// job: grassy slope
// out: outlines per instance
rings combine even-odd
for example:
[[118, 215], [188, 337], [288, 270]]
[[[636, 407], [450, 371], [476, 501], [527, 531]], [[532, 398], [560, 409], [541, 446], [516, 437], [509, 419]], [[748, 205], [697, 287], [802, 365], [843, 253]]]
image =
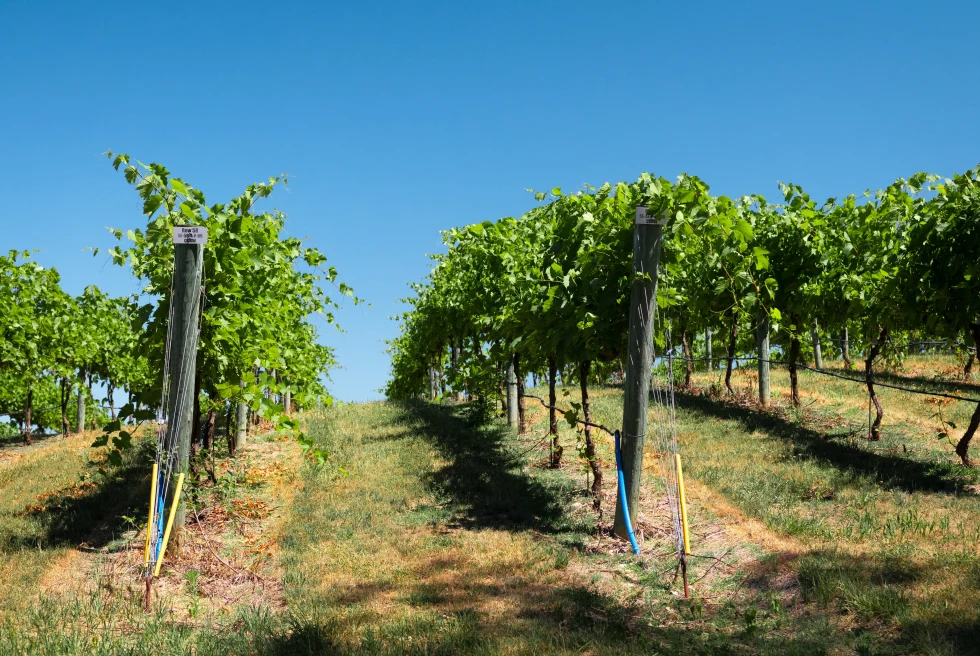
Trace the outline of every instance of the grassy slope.
[[292, 438], [269, 435], [255, 440], [239, 460], [220, 459], [215, 463], [222, 485], [203, 490], [204, 508], [186, 528], [180, 550], [169, 549], [163, 573], [154, 585], [153, 612], [144, 613], [141, 569], [144, 533], [134, 527], [132, 517], [145, 517], [149, 481], [147, 460], [153, 440], [141, 440], [109, 481], [95, 474], [103, 451], [88, 448], [95, 435], [85, 434], [63, 439], [58, 437], [27, 450], [19, 449], [0, 466], [0, 654], [122, 654], [173, 655], [189, 653], [246, 654], [257, 642], [256, 636], [272, 636], [283, 624], [273, 620], [273, 611], [281, 609], [282, 591], [277, 544], [284, 519], [290, 516], [296, 480], [304, 468], [300, 450]]
[[[38, 600], [31, 590], [70, 558], [78, 541], [111, 545], [111, 529], [82, 535], [77, 511], [19, 515], [44, 490], [69, 489], [86, 467], [88, 452], [81, 442], [35, 453], [0, 467], [0, 653], [233, 653], [362, 653], [366, 654], [509, 653], [970, 653], [980, 641], [977, 474], [958, 466], [949, 444], [936, 440], [936, 405], [919, 396], [884, 390], [885, 438], [875, 445], [862, 439], [867, 403], [859, 385], [809, 374], [801, 375], [805, 411], [791, 411], [784, 398], [785, 372], [774, 372], [776, 410], [767, 411], [714, 394], [678, 394], [678, 428], [688, 476], [695, 554], [718, 557], [692, 560], [693, 601], [680, 600], [652, 452], [639, 525], [645, 537], [643, 558], [627, 554], [622, 544], [596, 533], [590, 501], [581, 493], [586, 479], [574, 459], [575, 432], [564, 429], [567, 469], [544, 470], [546, 414], [529, 400], [533, 431], [520, 440], [502, 425], [480, 426], [470, 421], [465, 407], [376, 403], [343, 407], [309, 419], [309, 430], [332, 450], [349, 475], [306, 469], [298, 480], [280, 546], [286, 605], [282, 610], [248, 603], [191, 623], [182, 608], [161, 606], [149, 616], [139, 612], [139, 599], [120, 590], [95, 589], [90, 598]], [[597, 421], [618, 425], [622, 398], [616, 389], [599, 389], [592, 400]], [[134, 473], [108, 489], [85, 489], [73, 504], [95, 508], [85, 500], [117, 498], [126, 484], [142, 490]], [[963, 387], [954, 381], [931, 380], [931, 373], [950, 363], [912, 361], [904, 375], [917, 374], [925, 385]], [[603, 524], [610, 523], [613, 483], [611, 443], [603, 438], [599, 448], [607, 471]], [[943, 410], [944, 418], [965, 426], [968, 404], [954, 403]], [[719, 373], [701, 373], [698, 383], [717, 386]], [[755, 382], [744, 372], [736, 380], [745, 389]], [[579, 400], [573, 391], [561, 404]]]
[[0, 579], [0, 613], [20, 608], [38, 587], [43, 576], [59, 563], [68, 562], [79, 545], [89, 548], [100, 548], [112, 540], [111, 529], [105, 530], [107, 520], [114, 519], [131, 508], [126, 499], [135, 486], [135, 472], [127, 466], [111, 484], [96, 484], [89, 446], [95, 436], [87, 433], [68, 438], [52, 437], [32, 447], [13, 447], [0, 462]]
[[[938, 440], [937, 398], [886, 389], [879, 390], [886, 413], [883, 439], [875, 444], [864, 439], [867, 429], [867, 396], [863, 386], [811, 373], [801, 374], [802, 412], [788, 407], [788, 376], [783, 371], [773, 376], [777, 411], [764, 413], [750, 403], [732, 404], [707, 395], [681, 394], [681, 424], [693, 428], [683, 443], [691, 476], [782, 535], [792, 536], [796, 545], [776, 555], [795, 568], [805, 598], [847, 613], [856, 628], [876, 631], [866, 642], [887, 647], [919, 653], [970, 653], [980, 641], [977, 543], [980, 527], [977, 472], [961, 466], [947, 440]], [[901, 375], [915, 386], [980, 397], [980, 386], [950, 380], [951, 361], [911, 357]], [[958, 401], [944, 408], [943, 419], [964, 428], [974, 407]], [[703, 383], [717, 385], [720, 374], [701, 374]], [[739, 376], [747, 389], [757, 384], [752, 373]], [[886, 374], [877, 377], [901, 381]]]
[[528, 467], [526, 459], [538, 460], [537, 439], [520, 445], [502, 425], [480, 426], [468, 420], [466, 408], [428, 405], [366, 404], [331, 412], [331, 421], [315, 427], [350, 464], [350, 475], [333, 485], [309, 487], [299, 496], [298, 519], [287, 543], [287, 597], [299, 623], [287, 643], [290, 653], [518, 653], [592, 653], [596, 654], [711, 653], [719, 649], [748, 653], [819, 653], [829, 645], [826, 636], [831, 629], [823, 619], [800, 617], [798, 625], [791, 628], [755, 615], [755, 603], [737, 594], [736, 604], [718, 604], [708, 613], [703, 601], [692, 605], [663, 590], [673, 577], [662, 573], [665, 561], [652, 552], [640, 563], [607, 537], [598, 547], [594, 520], [577, 475]]

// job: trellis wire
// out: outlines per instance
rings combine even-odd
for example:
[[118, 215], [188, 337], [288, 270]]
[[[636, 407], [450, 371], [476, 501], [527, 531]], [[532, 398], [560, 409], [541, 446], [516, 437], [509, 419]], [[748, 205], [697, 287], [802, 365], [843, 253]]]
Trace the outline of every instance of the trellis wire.
[[[976, 351], [976, 347], [968, 345], [962, 342], [940, 341], [911, 341], [898, 345], [893, 344], [890, 340], [887, 342], [892, 348], [899, 349], [911, 346], [945, 346], [950, 348], [957, 347], [964, 348], [969, 351]], [[841, 344], [856, 345], [856, 343], [850, 340], [842, 340], [838, 338], [829, 337], [825, 340]], [[861, 346], [862, 350], [867, 346]]]
[[[936, 391], [916, 389], [882, 382], [873, 378], [871, 382], [873, 385], [922, 395], [942, 397], [974, 403], [980, 403], [980, 399], [962, 396]], [[811, 367], [801, 362], [797, 362], [795, 366], [818, 374], [830, 376], [861, 384], [866, 384], [868, 380], [851, 377]], [[736, 356], [732, 361], [760, 361], [776, 365], [790, 365], [790, 361], [782, 360], [764, 359], [757, 356]], [[698, 362], [707, 361], [707, 358], [690, 358], [690, 362]], [[722, 361], [728, 360], [727, 356], [720, 359]]]
[[[26, 410], [14, 410], [8, 411], [0, 412], [0, 416], [17, 416], [26, 414]], [[52, 406], [44, 408], [32, 408], [31, 411], [32, 413], [39, 412], [43, 412], [51, 410], [60, 410], [62, 406], [58, 405], [59, 406]]]
[[[666, 310], [661, 319], [658, 305], [654, 299], [652, 316], [647, 319], [652, 322], [653, 346], [651, 366], [651, 390], [653, 394], [654, 407], [653, 411], [656, 430], [655, 446], [670, 512], [676, 550], [680, 560], [684, 559], [684, 548], [680, 501], [679, 482], [675, 455], [679, 453], [677, 439], [673, 365], [673, 348], [670, 320]], [[657, 338], [659, 325], [663, 325], [664, 351], [667, 361], [663, 373], [657, 365]], [[669, 278], [665, 275], [661, 277], [665, 290], [665, 294], [669, 296]], [[649, 299], [644, 288], [645, 307], [650, 307]], [[639, 385], [640, 380], [636, 380], [634, 384]]]

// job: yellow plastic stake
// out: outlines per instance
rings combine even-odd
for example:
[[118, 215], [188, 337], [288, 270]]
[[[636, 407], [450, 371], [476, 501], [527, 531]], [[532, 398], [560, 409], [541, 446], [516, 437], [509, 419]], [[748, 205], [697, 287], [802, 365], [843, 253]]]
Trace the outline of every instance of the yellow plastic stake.
[[144, 556], [144, 566], [146, 569], [149, 565], [151, 541], [151, 537], [155, 518], [155, 507], [157, 487], [158, 469], [158, 465], [154, 463], [152, 469], [151, 491], [150, 495], [149, 514], [148, 522], [146, 530], [146, 540]]
[[680, 508], [684, 548], [685, 554], [690, 555], [689, 534], [684, 483], [681, 461], [681, 457], [679, 453], [675, 453], [675, 463], [677, 471], [677, 475], [679, 494]]
[[185, 476], [183, 472], [179, 475], [167, 524], [164, 534], [163, 541], [159, 556], [157, 560], [154, 572], [154, 577], [158, 577], [166, 551], [175, 517], [177, 508], [180, 502], [180, 497]]

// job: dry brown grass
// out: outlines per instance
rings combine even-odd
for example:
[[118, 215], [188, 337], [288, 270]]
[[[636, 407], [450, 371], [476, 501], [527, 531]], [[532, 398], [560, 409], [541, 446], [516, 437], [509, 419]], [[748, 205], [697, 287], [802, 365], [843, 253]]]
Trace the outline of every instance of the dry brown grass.
[[[914, 633], [925, 645], [929, 626], [967, 633], [975, 621], [980, 592], [963, 584], [980, 557], [976, 481], [946, 489], [950, 455], [933, 436], [937, 406], [958, 418], [958, 405], [886, 390], [886, 438], [874, 445], [860, 441], [863, 387], [846, 381], [826, 384], [812, 373], [801, 376], [805, 411], [791, 410], [784, 372], [774, 371], [773, 407], [764, 410], [754, 401], [755, 373], [736, 370], [737, 397], [702, 392], [698, 386], [718, 382], [716, 374], [698, 374], [678, 417], [678, 438], [684, 455], [694, 558], [690, 559], [691, 603], [679, 599], [673, 529], [658, 470], [659, 454], [649, 445], [636, 527], [644, 553], [637, 559], [610, 531], [617, 487], [611, 437], [596, 433], [605, 478], [601, 518], [594, 515], [575, 448], [582, 434], [561, 422], [565, 470], [548, 471], [547, 410], [528, 398], [529, 434], [519, 439], [499, 425], [474, 428], [453, 408], [372, 404], [329, 411], [333, 437], [323, 439], [336, 458], [324, 473], [306, 470], [299, 447], [289, 440], [253, 440], [240, 459], [215, 462], [217, 477], [235, 481], [230, 490], [203, 489], [204, 508], [192, 516], [154, 591], [166, 622], [204, 633], [212, 626], [241, 627], [235, 609], [259, 606], [273, 611], [280, 654], [294, 634], [341, 652], [370, 652], [379, 644], [390, 653], [647, 653], [694, 648], [806, 653], [851, 651], [863, 631], [890, 648]], [[0, 582], [12, 582], [20, 595], [38, 584], [46, 598], [92, 595], [140, 603], [143, 533], [132, 531], [98, 548], [49, 549], [39, 558], [22, 549], [0, 565]], [[93, 490], [77, 473], [92, 457], [86, 445], [68, 442], [22, 452], [0, 468], [0, 521], [19, 529]], [[622, 416], [621, 391], [603, 387], [592, 394], [594, 421], [616, 427]], [[58, 473], [41, 481], [15, 480], [24, 460]], [[765, 644], [747, 628], [749, 610], [762, 618]], [[548, 517], [544, 496], [561, 502], [560, 514]], [[559, 405], [579, 400], [576, 388]]]
[[0, 453], [0, 615], [7, 609], [21, 608], [27, 600], [34, 597], [41, 579], [60, 576], [48, 572], [59, 564], [73, 562], [73, 549], [60, 542], [50, 543], [48, 521], [52, 513], [61, 510], [63, 504], [76, 500], [92, 492], [95, 484], [88, 467], [95, 452], [89, 447], [98, 433], [90, 431], [64, 437], [54, 436], [29, 446], [19, 445], [6, 447]]
[[[281, 533], [297, 489], [297, 472], [302, 464], [302, 453], [293, 440], [253, 440], [237, 459], [222, 459], [215, 464], [218, 477], [244, 469], [245, 488], [224, 500], [203, 489], [202, 499], [211, 503], [202, 509], [188, 508], [188, 523], [181, 533], [173, 538], [160, 577], [153, 582], [154, 605], [168, 609], [173, 620], [186, 624], [201, 625], [232, 616], [238, 606], [263, 607], [278, 611], [285, 607], [279, 554]], [[142, 605], [144, 596], [143, 555], [145, 533], [142, 528], [124, 533], [119, 541], [99, 549], [62, 549], [46, 565], [38, 583], [39, 593], [47, 597], [67, 600], [95, 595], [110, 595]], [[50, 492], [39, 495], [39, 501], [87, 493], [96, 483], [72, 484], [55, 495]]]
[[[700, 470], [709, 475], [707, 489], [700, 492], [709, 498], [726, 497], [742, 514], [763, 522], [763, 545], [783, 558], [790, 570], [798, 567], [819, 597], [850, 609], [863, 627], [872, 627], [883, 636], [925, 644], [931, 641], [937, 653], [956, 653], [976, 625], [977, 590], [970, 582], [980, 567], [975, 473], [961, 467], [949, 441], [936, 439], [944, 427], [937, 414], [940, 407], [952, 439], [957, 439], [974, 407], [971, 403], [879, 388], [885, 413], [883, 441], [871, 443], [864, 439], [867, 423], [867, 393], [863, 384], [836, 380], [810, 373], [801, 374], [802, 411], [793, 411], [788, 399], [789, 387], [785, 370], [773, 370], [773, 407], [763, 413], [750, 399], [718, 397], [717, 402], [691, 404], [707, 411], [694, 414], [702, 426], [700, 439], [691, 444]], [[921, 378], [907, 383], [914, 387], [940, 389], [943, 381], [964, 384], [958, 369], [949, 365], [949, 358], [911, 358], [896, 375]], [[754, 395], [755, 374], [744, 372], [735, 376], [739, 388]], [[757, 486], [768, 480], [781, 483], [764, 495]], [[791, 545], [772, 543], [772, 533], [793, 538]], [[717, 374], [700, 373], [696, 380], [704, 385], [716, 379]], [[747, 435], [739, 417], [747, 424], [768, 427]], [[945, 632], [952, 642], [932, 635]]]

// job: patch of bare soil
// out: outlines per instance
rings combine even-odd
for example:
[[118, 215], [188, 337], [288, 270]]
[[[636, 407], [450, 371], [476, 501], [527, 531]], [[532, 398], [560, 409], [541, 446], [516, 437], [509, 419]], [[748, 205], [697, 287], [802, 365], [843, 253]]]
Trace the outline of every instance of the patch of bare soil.
[[[159, 577], [152, 581], [151, 604], [169, 611], [175, 621], [192, 624], [232, 615], [238, 606], [261, 607], [274, 611], [285, 607], [278, 542], [298, 484], [298, 471], [302, 464], [302, 450], [290, 436], [267, 440], [254, 440], [235, 458], [226, 458], [212, 463], [219, 484], [211, 484], [202, 470], [195, 496], [189, 497], [186, 525], [172, 536]], [[114, 595], [142, 604], [145, 598], [144, 552], [146, 535], [144, 526], [128, 532], [121, 541], [95, 551], [83, 545], [70, 552], [41, 580], [41, 594], [60, 596], [87, 594]]]
[[[757, 566], [760, 550], [752, 547], [759, 541], [734, 530], [730, 522], [717, 514], [694, 491], [701, 492], [700, 487], [687, 482], [690, 555], [686, 556], [688, 579], [691, 595], [701, 597], [713, 596], [723, 583], [737, 573], [751, 570]], [[648, 484], [641, 489], [639, 508], [635, 518], [634, 530], [641, 550], [639, 559], [647, 570], [660, 572], [662, 584], [676, 595], [683, 595], [683, 581], [670, 504], [661, 486]], [[616, 536], [612, 530], [618, 490], [615, 485], [616, 469], [610, 468], [604, 475], [611, 483], [604, 486], [602, 497], [603, 514], [596, 533], [596, 540], [588, 547], [591, 553], [624, 554], [633, 552], [629, 542]], [[629, 580], [628, 576], [618, 571], [616, 578]], [[650, 462], [656, 461], [656, 455], [651, 453], [647, 457]]]

